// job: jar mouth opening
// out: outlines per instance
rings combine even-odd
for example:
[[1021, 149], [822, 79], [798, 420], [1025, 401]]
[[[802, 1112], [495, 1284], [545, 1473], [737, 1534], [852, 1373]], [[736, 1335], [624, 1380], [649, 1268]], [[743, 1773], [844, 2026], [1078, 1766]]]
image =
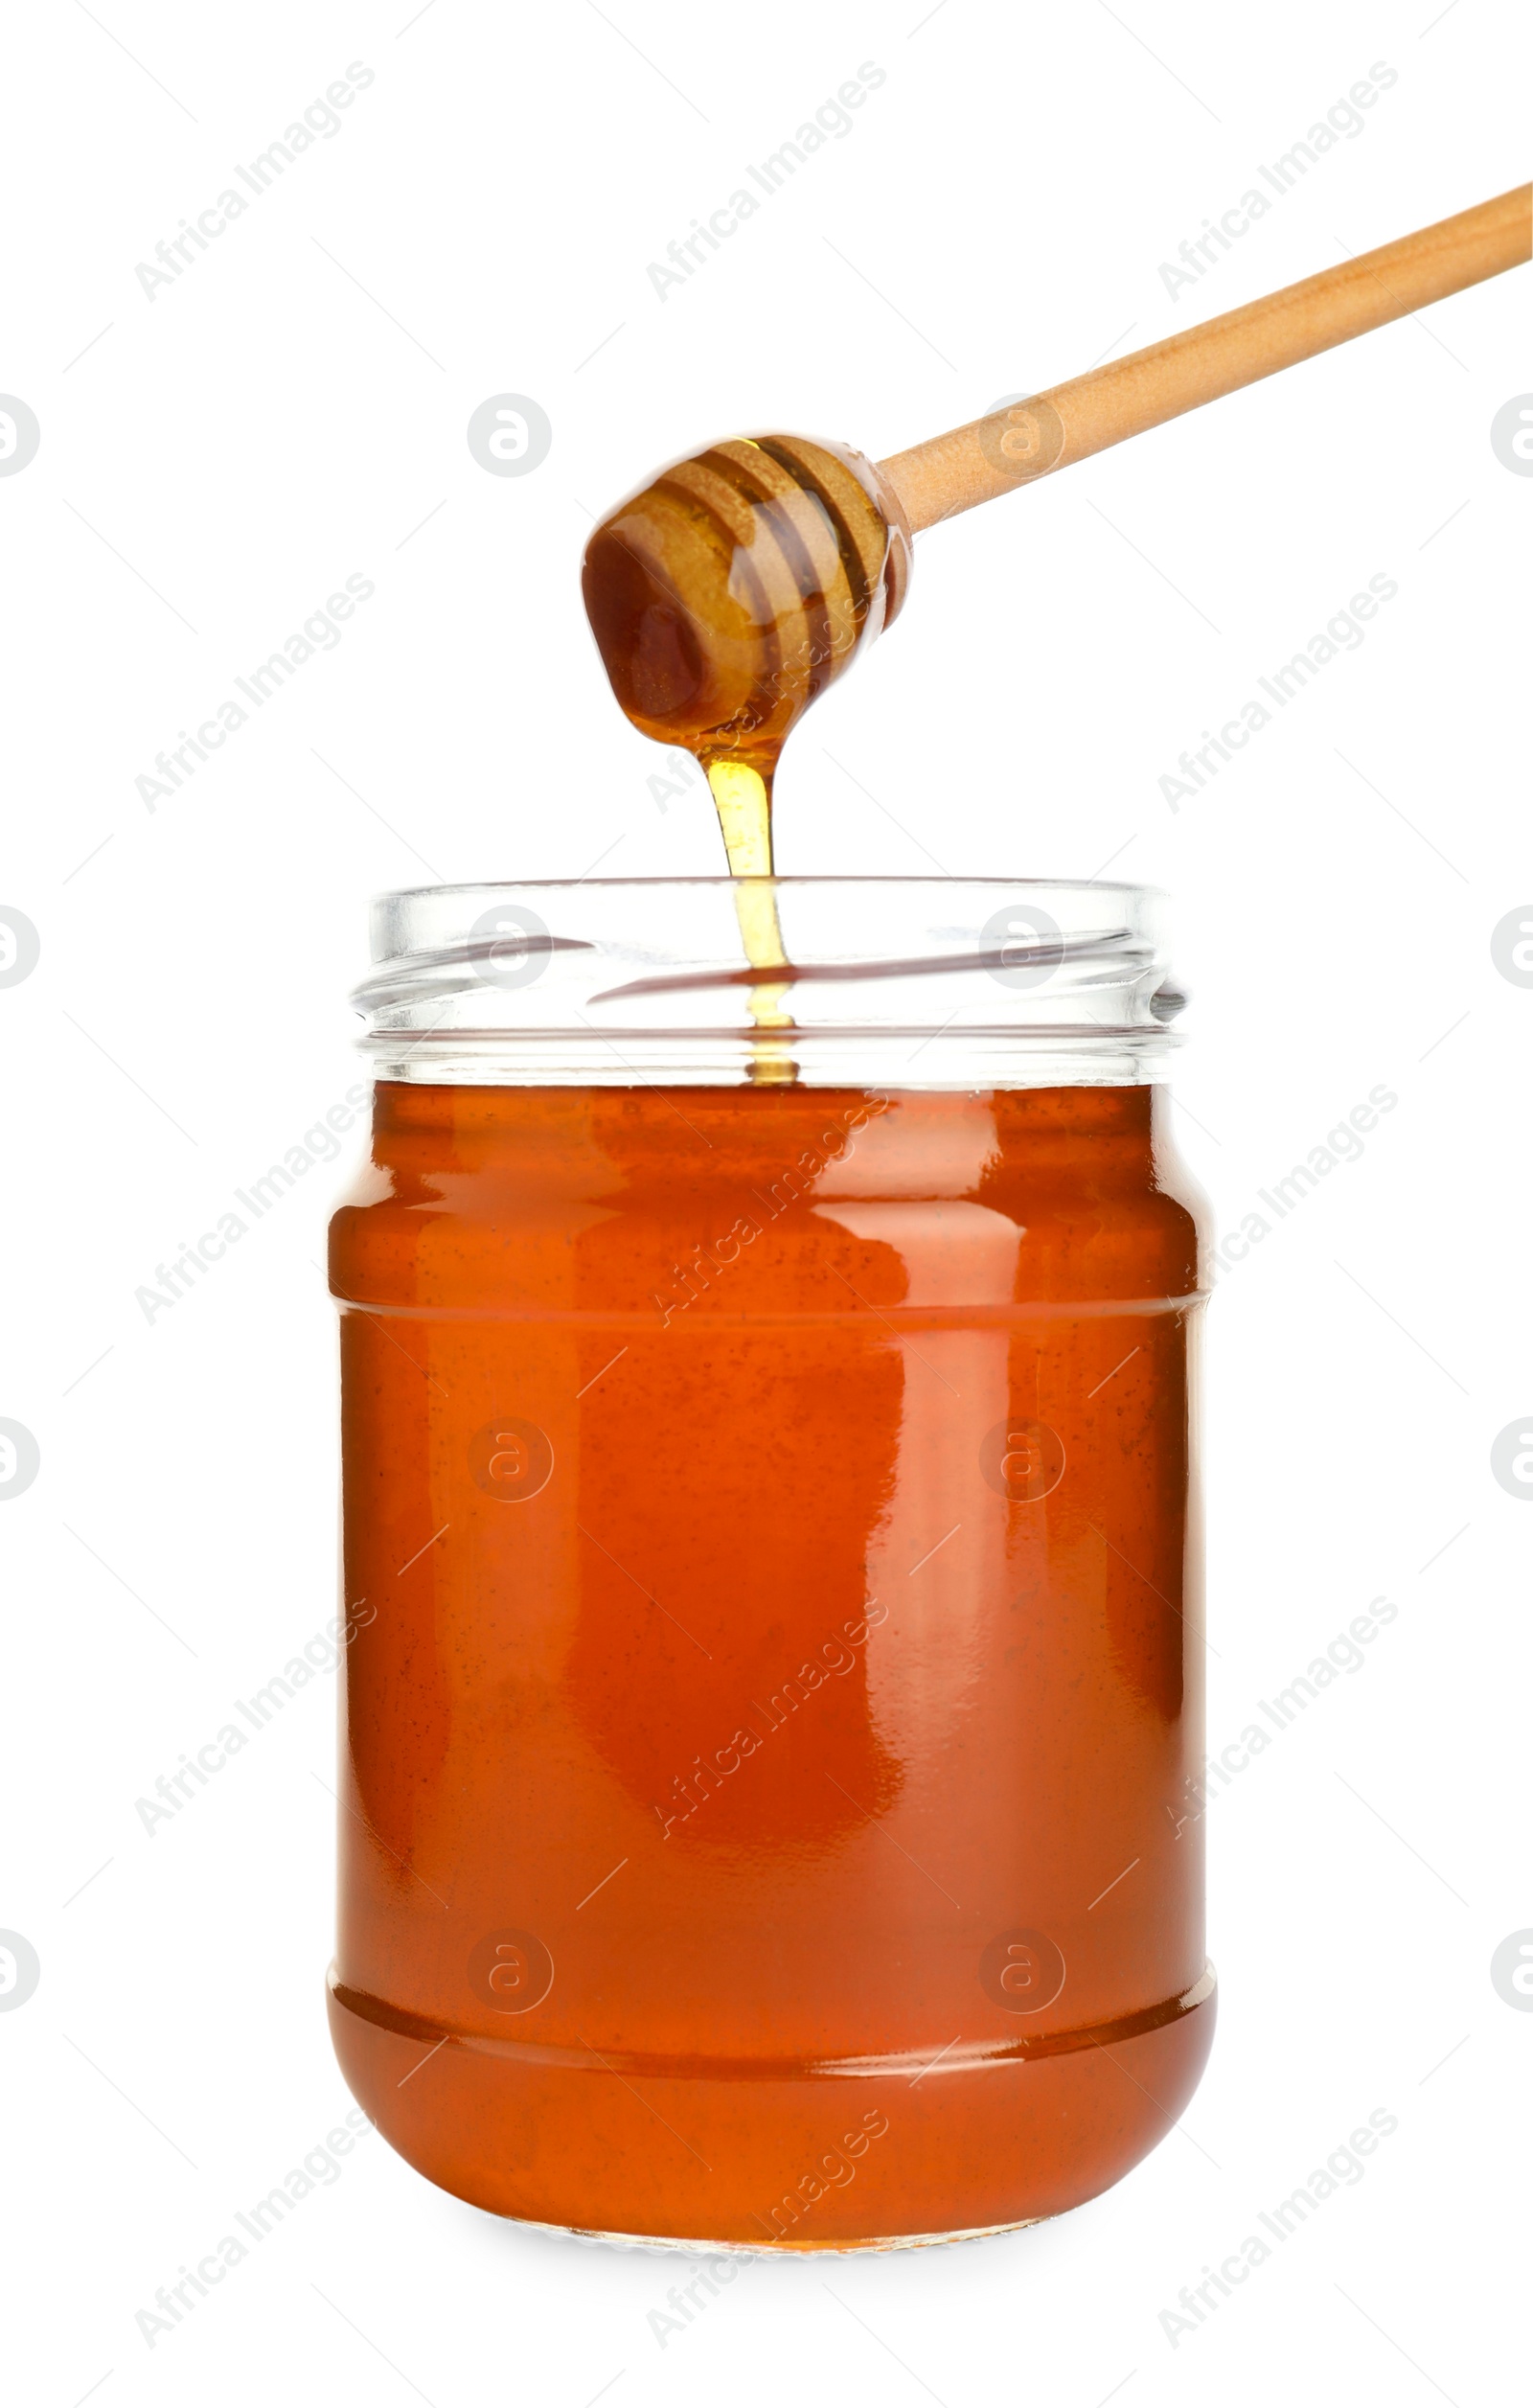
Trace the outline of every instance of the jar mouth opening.
[[733, 879], [728, 877], [470, 883], [406, 889], [379, 897], [373, 907], [373, 970], [353, 998], [368, 1027], [362, 1043], [384, 1078], [571, 1084], [731, 1083], [769, 1076], [842, 1086], [1137, 1083], [1172, 1042], [1167, 1025], [1184, 1000], [1168, 976], [1163, 894], [1123, 882], [846, 876]]
[[995, 889], [1000, 893], [1085, 892], [1140, 897], [1163, 905], [1168, 899], [1166, 889], [1144, 883], [1095, 879], [1072, 881], [985, 876], [932, 877], [918, 873], [835, 873], [814, 874], [776, 873], [766, 878], [740, 878], [721, 873], [675, 876], [651, 875], [629, 878], [596, 878], [448, 882], [387, 891], [376, 898], [374, 907], [407, 903], [416, 897], [545, 891], [629, 893], [661, 889], [731, 891], [741, 887], [819, 889], [858, 888], [874, 893], [883, 890], [961, 888]]

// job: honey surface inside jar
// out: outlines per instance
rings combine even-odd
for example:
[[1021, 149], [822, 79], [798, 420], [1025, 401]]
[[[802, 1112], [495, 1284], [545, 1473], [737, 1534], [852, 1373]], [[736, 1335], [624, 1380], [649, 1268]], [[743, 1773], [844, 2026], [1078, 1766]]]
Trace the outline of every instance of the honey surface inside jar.
[[773, 774], [787, 736], [810, 704], [897, 613], [908, 583], [910, 545], [898, 507], [871, 463], [842, 447], [785, 435], [731, 440], [674, 465], [609, 513], [587, 545], [582, 580], [589, 622], [616, 698], [632, 723], [656, 741], [689, 749], [704, 769], [716, 803], [732, 875], [769, 878], [774, 868], [770, 810]]

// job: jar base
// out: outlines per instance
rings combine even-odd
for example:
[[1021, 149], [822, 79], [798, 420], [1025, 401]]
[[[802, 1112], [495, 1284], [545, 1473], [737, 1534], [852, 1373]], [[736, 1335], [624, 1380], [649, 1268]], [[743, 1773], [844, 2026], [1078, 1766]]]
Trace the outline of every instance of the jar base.
[[834, 2257], [945, 2247], [999, 2237], [1057, 2219], [1050, 2216], [1026, 2216], [1009, 2221], [946, 2232], [928, 2232], [828, 2241], [812, 2239], [750, 2242], [634, 2234], [547, 2222], [527, 2216], [503, 2216], [501, 2220], [523, 2228], [593, 2246], [648, 2253], [718, 2256], [746, 2259], [790, 2255]]
[[1046, 2220], [1105, 2191], [1165, 2137], [1193, 2094], [1211, 2047], [1217, 1998], [1211, 1967], [1182, 1997], [1086, 2032], [1048, 2035], [1037, 2051], [960, 2062], [939, 2050], [912, 2071], [883, 2070], [887, 2059], [713, 2073], [704, 2059], [631, 2080], [599, 2054], [513, 2043], [451, 2030], [346, 1988], [332, 1974], [329, 2011], [337, 2058], [354, 2096], [392, 2146], [439, 2188], [507, 2219], [610, 2245], [780, 2255], [897, 2250], [981, 2237]]

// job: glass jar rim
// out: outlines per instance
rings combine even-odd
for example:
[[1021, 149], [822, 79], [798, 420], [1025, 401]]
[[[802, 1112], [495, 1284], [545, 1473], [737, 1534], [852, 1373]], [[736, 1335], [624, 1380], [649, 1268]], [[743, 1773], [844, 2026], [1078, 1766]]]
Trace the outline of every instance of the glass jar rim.
[[705, 877], [470, 882], [402, 889], [378, 897], [372, 910], [373, 970], [353, 997], [367, 1024], [361, 1045], [381, 1078], [438, 1083], [601, 1085], [753, 1083], [769, 1074], [815, 1085], [933, 1088], [1138, 1083], [1155, 1075], [1174, 1041], [1168, 1023], [1183, 1001], [1168, 979], [1163, 891], [1123, 881], [839, 875], [744, 880]]

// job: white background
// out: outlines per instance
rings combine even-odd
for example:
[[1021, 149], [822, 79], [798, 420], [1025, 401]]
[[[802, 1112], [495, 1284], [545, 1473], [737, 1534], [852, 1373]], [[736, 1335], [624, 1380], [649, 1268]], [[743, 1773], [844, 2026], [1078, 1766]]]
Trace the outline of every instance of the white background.
[[[728, 10], [664, 0], [378, 8], [274, 0], [260, 11], [50, 0], [12, 22], [4, 127], [7, 312], [0, 382], [39, 419], [38, 456], [0, 487], [10, 839], [1, 896], [40, 929], [39, 968], [3, 992], [10, 1152], [4, 1413], [36, 1433], [42, 1473], [2, 1514], [9, 1614], [3, 1923], [39, 1951], [37, 1994], [3, 2017], [11, 2396], [30, 2403], [309, 2399], [330, 2384], [377, 2402], [910, 2399], [1079, 2403], [1354, 2397], [1499, 2402], [1523, 2363], [1529, 2019], [1492, 1989], [1492, 1949], [1533, 1920], [1526, 1857], [1527, 1516], [1491, 1476], [1492, 1440], [1533, 1404], [1526, 1239], [1529, 991], [1496, 971], [1490, 931], [1533, 894], [1533, 848], [1508, 704], [1525, 657], [1513, 568], [1533, 489], [1491, 451], [1493, 414], [1532, 383], [1525, 268], [924, 538], [905, 618], [798, 734], [781, 786], [784, 867], [1140, 877], [1173, 891], [1191, 1040], [1178, 1066], [1184, 1143], [1227, 1228], [1380, 1083], [1400, 1099], [1365, 1144], [1223, 1279], [1209, 1318], [1211, 1742], [1223, 1746], [1381, 1592], [1399, 1618], [1210, 1809], [1211, 1938], [1224, 1996], [1214, 2060], [1181, 2129], [1108, 2197], [1037, 2232], [918, 2257], [756, 2263], [663, 2350], [651, 2326], [675, 2267], [504, 2227], [431, 2190], [376, 2139], [152, 2350], [133, 2320], [345, 2113], [321, 2010], [332, 1921], [332, 1685], [321, 1680], [152, 1839], [133, 1806], [334, 1612], [333, 1331], [315, 1258], [351, 1157], [317, 1170], [178, 1304], [147, 1322], [134, 1294], [357, 1078], [347, 1006], [373, 891], [428, 879], [712, 871], [718, 845], [698, 789], [659, 808], [653, 755], [611, 704], [579, 608], [578, 554], [591, 516], [664, 458], [733, 430], [835, 434], [878, 456], [1504, 189], [1521, 177], [1527, 67], [1511, 0], [1252, 11], [1146, 1]], [[134, 782], [355, 572], [378, 589], [328, 650], [152, 814]], [[1305, 694], [1176, 814], [1158, 781], [1378, 572], [1400, 592]], [[1241, 2291], [1173, 2347], [1159, 2315], [1378, 2107], [1400, 2128]], [[662, 301], [646, 271], [867, 59], [887, 81], [720, 253]], [[134, 273], [355, 59], [376, 76], [327, 138], [152, 300]], [[1172, 299], [1158, 271], [1380, 60], [1399, 80], [1191, 290]], [[535, 473], [492, 478], [466, 447], [469, 410], [506, 390], [542, 403], [554, 445]]]

